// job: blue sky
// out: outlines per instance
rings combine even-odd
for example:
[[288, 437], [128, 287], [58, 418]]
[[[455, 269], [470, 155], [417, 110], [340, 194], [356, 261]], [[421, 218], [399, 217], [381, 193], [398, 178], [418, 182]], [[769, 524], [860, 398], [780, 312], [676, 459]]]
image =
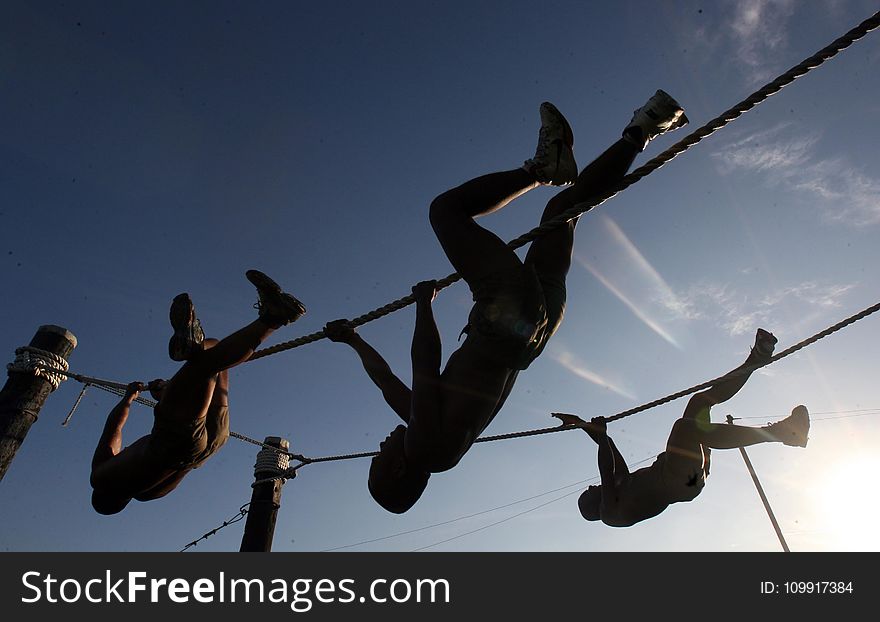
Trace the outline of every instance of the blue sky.
[[[5, 2], [0, 15], [0, 285], [7, 294], [0, 348], [10, 359], [42, 323], [64, 325], [80, 340], [69, 362], [78, 373], [124, 382], [172, 375], [177, 365], [167, 359], [168, 305], [177, 293], [189, 291], [208, 334], [220, 337], [254, 319], [254, 294], [244, 270], [262, 269], [306, 303], [308, 315], [274, 335], [271, 344], [315, 332], [331, 319], [356, 316], [408, 294], [412, 284], [452, 272], [428, 225], [427, 206], [437, 193], [479, 174], [516, 167], [534, 153], [540, 102], [553, 101], [576, 131], [575, 152], [582, 166], [617, 138], [634, 110], [660, 87], [683, 103], [692, 126], [656, 140], [636, 162], [643, 163], [877, 11], [875, 1], [750, 0], [735, 2], [497, 3], [431, 2], [325, 3]], [[880, 165], [876, 158], [880, 37], [876, 32], [579, 221], [566, 319], [544, 353], [521, 377], [488, 435], [551, 426], [550, 411], [609, 415], [718, 376], [743, 362], [758, 326], [776, 333], [781, 350], [879, 300]], [[368, 459], [310, 465], [285, 485], [273, 548], [278, 551], [350, 550], [516, 551], [773, 551], [780, 547], [738, 452], [714, 452], [712, 475], [701, 497], [630, 529], [583, 522], [576, 509], [577, 492], [597, 477], [595, 445], [579, 431], [476, 445], [454, 470], [434, 476], [423, 498], [404, 516], [389, 515], [372, 501], [366, 489]], [[880, 438], [876, 351], [880, 320], [872, 316], [756, 374], [736, 398], [713, 409], [714, 421], [731, 414], [755, 426], [780, 418], [802, 403], [815, 415], [808, 449], [763, 445], [748, 450], [792, 551], [880, 550], [874, 525]], [[256, 447], [233, 440], [169, 496], [105, 518], [90, 509], [88, 472], [92, 451], [115, 396], [91, 389], [68, 427], [60, 426], [81, 388], [70, 380], [50, 397], [0, 487], [0, 551], [175, 551], [224, 522], [249, 500]], [[240, 366], [231, 373], [231, 428], [250, 437], [282, 436], [306, 456], [372, 451], [397, 422], [349, 350], [324, 340]], [[610, 424], [610, 432], [631, 465], [657, 455], [685, 399]], [[406, 381], [414, 312], [407, 307], [360, 330]], [[482, 222], [506, 240], [532, 229], [553, 188], [540, 188]], [[470, 306], [466, 285], [459, 283], [441, 292], [434, 305], [448, 357]], [[242, 522], [200, 542], [195, 551], [239, 550]], [[152, 413], [139, 405], [125, 430], [128, 443], [150, 430]]]

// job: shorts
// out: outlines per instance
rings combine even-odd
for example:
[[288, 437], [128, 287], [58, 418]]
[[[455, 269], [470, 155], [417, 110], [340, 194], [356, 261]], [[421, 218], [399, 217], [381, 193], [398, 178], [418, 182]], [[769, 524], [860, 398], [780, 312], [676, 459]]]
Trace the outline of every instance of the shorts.
[[525, 370], [542, 351], [560, 323], [564, 312], [566, 293], [564, 279], [542, 277], [528, 262], [514, 271], [493, 274], [475, 283], [470, 284], [474, 301], [468, 320], [468, 324], [463, 331], [487, 358], [511, 369]]
[[702, 461], [688, 458], [683, 456], [663, 452], [657, 457], [664, 487], [667, 493], [670, 502], [684, 502], [691, 501], [699, 495], [705, 485], [705, 476]]
[[181, 469], [196, 469], [225, 444], [229, 436], [229, 416], [228, 407], [216, 407], [212, 406], [206, 417], [187, 424], [171, 417], [163, 417], [161, 412], [155, 412], [154, 424], [151, 432], [150, 449], [159, 460], [170, 467]]

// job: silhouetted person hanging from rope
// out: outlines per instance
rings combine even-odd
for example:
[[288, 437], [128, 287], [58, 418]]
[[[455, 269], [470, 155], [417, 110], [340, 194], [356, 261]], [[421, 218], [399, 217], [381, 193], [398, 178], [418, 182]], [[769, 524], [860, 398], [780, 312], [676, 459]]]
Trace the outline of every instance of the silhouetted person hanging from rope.
[[[93, 508], [102, 515], [121, 512], [131, 500], [146, 501], [163, 497], [176, 488], [188, 472], [201, 465], [227, 441], [229, 434], [228, 394], [229, 382], [227, 370], [248, 360], [261, 343], [278, 328], [295, 321], [305, 313], [305, 307], [293, 296], [282, 291], [274, 281], [260, 271], [250, 270], [245, 274], [258, 291], [258, 319], [220, 341], [205, 337], [189, 296], [185, 293], [176, 296], [170, 308], [170, 320], [175, 332], [169, 343], [169, 355], [174, 361], [186, 361], [170, 380], [153, 380], [146, 386], [139, 382], [131, 383], [122, 399], [110, 413], [93, 457], [91, 477]], [[145, 388], [156, 400], [152, 432], [122, 449], [122, 433], [132, 403]]]
[[396, 377], [383, 358], [342, 319], [326, 325], [325, 334], [331, 340], [349, 344], [359, 356], [368, 375], [381, 390], [387, 403], [406, 425], [399, 425], [380, 445], [380, 453], [372, 461], [368, 482], [371, 495], [386, 511], [405, 513], [421, 496], [431, 473], [446, 471], [456, 465], [504, 404], [520, 371], [526, 369], [542, 351], [562, 320], [566, 297], [565, 281], [570, 265], [577, 217], [532, 242], [524, 262], [498, 236], [478, 225], [474, 218], [496, 211], [515, 198], [541, 185], [572, 186], [556, 194], [547, 204], [540, 222], [545, 222], [609, 190], [624, 177], [635, 158], [653, 138], [687, 123], [681, 107], [666, 93], [659, 91], [635, 113], [620, 139], [578, 174], [573, 151], [573, 133], [567, 121], [553, 105], [545, 102], [540, 109], [542, 125], [535, 156], [518, 169], [478, 177], [438, 196], [430, 205], [430, 221], [441, 246], [458, 274], [468, 283], [474, 299], [462, 345], [452, 353], [441, 373], [441, 341], [431, 308], [436, 282], [423, 282], [414, 287], [416, 318], [412, 347], [412, 390]]
[[709, 474], [711, 449], [734, 449], [767, 442], [780, 442], [790, 446], [806, 447], [810, 423], [807, 408], [801, 405], [794, 408], [789, 417], [763, 427], [751, 427], [710, 422], [710, 408], [731, 398], [742, 388], [757, 365], [766, 364], [772, 355], [777, 340], [771, 333], [758, 328], [754, 346], [745, 362], [730, 373], [743, 372], [691, 397], [681, 418], [676, 421], [668, 438], [666, 450], [660, 454], [652, 465], [630, 472], [622, 456], [607, 433], [606, 420], [601, 417], [593, 418], [589, 424], [576, 415], [553, 413], [564, 424], [581, 426], [598, 445], [598, 461], [601, 484], [588, 487], [579, 499], [578, 505], [583, 518], [592, 521], [600, 520], [613, 527], [627, 527], [658, 515], [672, 503], [692, 501], [701, 493]]

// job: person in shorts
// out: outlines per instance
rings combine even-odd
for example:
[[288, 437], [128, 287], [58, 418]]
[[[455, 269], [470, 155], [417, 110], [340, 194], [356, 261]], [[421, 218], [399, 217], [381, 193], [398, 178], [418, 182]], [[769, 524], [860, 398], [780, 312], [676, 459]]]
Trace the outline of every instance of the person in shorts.
[[595, 417], [588, 423], [576, 415], [553, 413], [563, 424], [582, 427], [598, 446], [598, 463], [601, 483], [587, 488], [579, 497], [578, 506], [583, 518], [590, 521], [600, 520], [608, 526], [627, 527], [658, 515], [673, 503], [693, 501], [704, 488], [709, 473], [711, 449], [732, 449], [768, 442], [781, 442], [790, 446], [806, 447], [810, 423], [808, 410], [802, 404], [794, 408], [791, 415], [780, 421], [761, 427], [752, 427], [710, 422], [710, 407], [730, 399], [742, 388], [754, 370], [770, 360], [777, 340], [771, 333], [758, 328], [754, 346], [745, 362], [730, 373], [736, 375], [717, 383], [710, 388], [691, 397], [681, 418], [676, 421], [668, 438], [666, 448], [650, 466], [630, 472], [625, 461], [607, 432], [606, 419]]
[[536, 154], [519, 168], [478, 177], [439, 195], [430, 206], [430, 223], [449, 261], [471, 290], [474, 302], [465, 331], [467, 337], [441, 370], [441, 339], [431, 310], [437, 283], [428, 280], [413, 287], [417, 315], [411, 349], [412, 387], [407, 386], [392, 372], [384, 358], [343, 319], [326, 324], [324, 331], [329, 340], [348, 344], [358, 355], [369, 377], [379, 387], [387, 403], [403, 422], [380, 445], [380, 452], [372, 461], [368, 481], [369, 492], [384, 509], [394, 513], [405, 513], [421, 497], [431, 474], [448, 470], [455, 466], [504, 405], [518, 375], [539, 356], [562, 320], [566, 299], [565, 280], [570, 266], [577, 217], [533, 240], [523, 261], [496, 235], [476, 223], [476, 218], [494, 212], [539, 185], [568, 186], [548, 202], [541, 218], [542, 223], [610, 190], [623, 178], [636, 157], [653, 138], [687, 123], [683, 109], [665, 92], [659, 91], [637, 110], [619, 139], [579, 173], [573, 153], [574, 139], [570, 125], [556, 107], [546, 101], [540, 106], [541, 126]]
[[[139, 382], [129, 384], [123, 398], [110, 412], [93, 457], [91, 472], [92, 504], [97, 513], [108, 515], [121, 512], [131, 500], [146, 501], [163, 497], [175, 489], [190, 471], [200, 466], [224, 445], [229, 436], [228, 369], [247, 361], [263, 341], [277, 329], [298, 319], [305, 313], [305, 307], [262, 272], [250, 270], [245, 274], [258, 291], [258, 319], [222, 340], [206, 339], [188, 293], [176, 296], [170, 308], [170, 318], [174, 331], [169, 343], [169, 355], [173, 360], [185, 362], [169, 380], [156, 379], [145, 385]], [[154, 408], [154, 422], [151, 433], [122, 448], [122, 431], [127, 421], [131, 405], [145, 389], [158, 401]]]

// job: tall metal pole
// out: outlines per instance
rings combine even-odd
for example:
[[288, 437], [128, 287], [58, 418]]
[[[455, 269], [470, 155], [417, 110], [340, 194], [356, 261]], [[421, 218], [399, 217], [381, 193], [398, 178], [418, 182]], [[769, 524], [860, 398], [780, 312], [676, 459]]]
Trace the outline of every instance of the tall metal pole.
[[270, 552], [271, 550], [278, 510], [280, 509], [282, 487], [286, 478], [295, 476], [288, 472], [289, 457], [286, 453], [289, 449], [289, 442], [283, 437], [265, 437], [264, 444], [280, 449], [280, 452], [265, 447], [258, 452], [254, 474], [255, 480], [240, 549], [240, 552]]
[[0, 480], [2, 480], [31, 426], [35, 423], [48, 395], [59, 385], [63, 377], [45, 370], [67, 368], [67, 359], [77, 345], [76, 337], [67, 329], [52, 325], [44, 325], [39, 327], [28, 346], [16, 349], [16, 360], [8, 366], [8, 378], [0, 393]]
[[[767, 498], [762, 487], [751, 462], [744, 448], [740, 447], [739, 450], [742, 456], [768, 515], [784, 552], [790, 552], [789, 548], [786, 542]], [[733, 424], [734, 418], [728, 414], [726, 418], [728, 424]]]

